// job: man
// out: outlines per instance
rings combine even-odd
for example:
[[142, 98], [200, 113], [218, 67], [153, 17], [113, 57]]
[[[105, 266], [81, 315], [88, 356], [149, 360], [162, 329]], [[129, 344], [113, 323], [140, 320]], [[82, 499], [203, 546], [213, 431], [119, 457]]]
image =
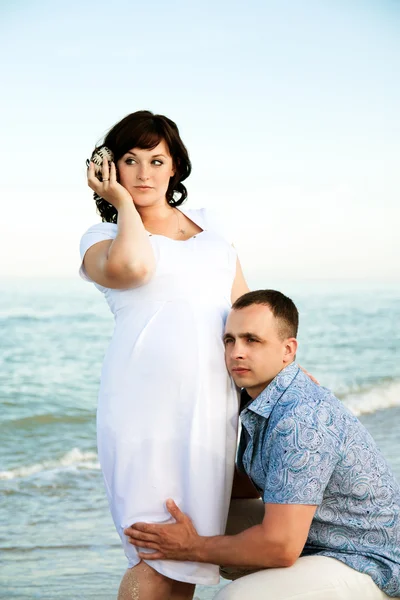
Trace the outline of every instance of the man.
[[247, 496], [254, 499], [232, 500], [226, 536], [201, 537], [188, 517], [169, 499], [166, 506], [177, 523], [166, 525], [135, 524], [125, 531], [135, 545], [155, 551], [140, 553], [148, 561], [159, 558], [199, 561], [224, 565], [222, 573], [236, 580], [217, 593], [218, 600], [289, 600], [370, 600], [400, 597], [400, 487], [370, 435], [363, 426], [330, 391], [315, 384], [294, 362], [297, 348], [298, 311], [292, 301], [279, 292], [263, 290], [245, 294], [235, 302], [227, 320], [224, 337], [226, 365], [237, 385], [243, 389], [241, 417], [242, 429], [233, 494], [233, 498]]

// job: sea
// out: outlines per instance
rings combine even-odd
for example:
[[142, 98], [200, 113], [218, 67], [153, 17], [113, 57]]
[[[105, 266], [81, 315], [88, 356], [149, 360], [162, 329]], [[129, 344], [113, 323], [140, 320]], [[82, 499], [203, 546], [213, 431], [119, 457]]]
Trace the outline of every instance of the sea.
[[[108, 509], [96, 452], [95, 414], [101, 363], [113, 330], [113, 321], [102, 295], [91, 284], [77, 280], [43, 280], [15, 279], [0, 283], [0, 551], [0, 598], [17, 599], [111, 600], [115, 598], [126, 564]], [[300, 326], [298, 362], [341, 399], [361, 420], [373, 435], [396, 475], [400, 479], [400, 284], [323, 282], [317, 283], [269, 282], [269, 286], [279, 289], [292, 297], [300, 311]], [[198, 600], [211, 600], [219, 588], [198, 586], [195, 595]], [[256, 281], [250, 282], [252, 288], [263, 287]]]

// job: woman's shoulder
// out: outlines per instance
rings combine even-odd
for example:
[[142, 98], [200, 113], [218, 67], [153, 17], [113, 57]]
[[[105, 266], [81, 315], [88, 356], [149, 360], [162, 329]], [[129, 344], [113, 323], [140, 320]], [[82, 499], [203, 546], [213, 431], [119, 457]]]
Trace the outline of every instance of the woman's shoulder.
[[101, 241], [110, 240], [115, 238], [117, 234], [117, 224], [105, 222], [101, 222], [91, 226], [82, 236], [80, 242], [80, 252], [82, 260], [87, 250], [92, 246], [97, 243]]
[[198, 222], [201, 221], [201, 226], [205, 229], [216, 233], [222, 237], [226, 240], [231, 244], [233, 243], [233, 237], [229, 227], [226, 222], [222, 214], [218, 210], [203, 207], [198, 209], [192, 209], [197, 213], [198, 217]]
[[113, 223], [105, 222], [99, 222], [89, 227], [82, 236], [93, 234], [98, 234], [103, 235], [108, 233], [116, 235], [117, 231], [117, 224]]
[[221, 218], [216, 211], [207, 207], [195, 208], [188, 208], [185, 206], [181, 207], [180, 205], [179, 210], [185, 214], [188, 218], [192, 220], [204, 229], [212, 229], [219, 228], [219, 225], [222, 219]]

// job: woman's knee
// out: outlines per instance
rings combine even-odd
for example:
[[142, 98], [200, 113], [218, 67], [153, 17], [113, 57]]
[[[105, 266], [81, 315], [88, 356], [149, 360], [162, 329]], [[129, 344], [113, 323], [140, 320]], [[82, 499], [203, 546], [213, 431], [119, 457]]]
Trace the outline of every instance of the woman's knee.
[[154, 598], [154, 591], [157, 590], [157, 597], [161, 600], [169, 598], [172, 590], [173, 581], [160, 573], [151, 567], [146, 563], [142, 561], [126, 571], [121, 581], [118, 594], [118, 600], [145, 600]]

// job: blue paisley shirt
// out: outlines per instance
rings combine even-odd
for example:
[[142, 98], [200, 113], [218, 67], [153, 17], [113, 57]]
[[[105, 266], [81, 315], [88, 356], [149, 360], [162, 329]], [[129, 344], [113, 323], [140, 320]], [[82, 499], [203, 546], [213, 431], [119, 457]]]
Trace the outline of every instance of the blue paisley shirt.
[[400, 487], [373, 439], [364, 427], [329, 390], [313, 383], [294, 362], [279, 373], [257, 398], [247, 404], [240, 414], [243, 426], [238, 455], [238, 468], [246, 472], [260, 492], [265, 503], [318, 505], [302, 555], [319, 554], [340, 560], [356, 570], [369, 575], [383, 592], [392, 597], [400, 597]]

